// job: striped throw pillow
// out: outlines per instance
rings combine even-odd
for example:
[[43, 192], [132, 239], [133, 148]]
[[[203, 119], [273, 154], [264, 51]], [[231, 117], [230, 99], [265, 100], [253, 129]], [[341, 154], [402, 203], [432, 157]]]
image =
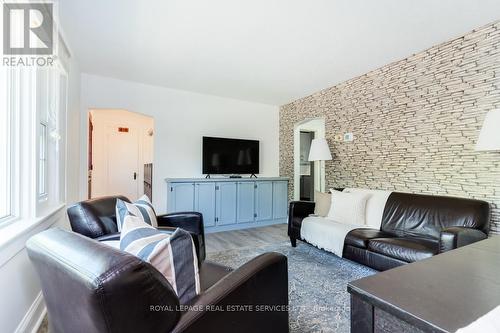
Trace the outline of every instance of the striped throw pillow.
[[156, 228], [158, 225], [155, 212], [150, 200], [146, 195], [144, 195], [133, 203], [129, 203], [124, 201], [120, 199], [117, 199], [116, 208], [116, 215], [118, 231], [121, 231], [124, 219], [125, 216], [130, 213], [131, 214], [142, 218], [144, 222]]
[[159, 271], [169, 282], [179, 298], [180, 304], [185, 304], [200, 293], [200, 287], [198, 265], [195, 246], [190, 234], [185, 230], [178, 228], [172, 233], [166, 233], [156, 229], [148, 224], [144, 223], [141, 218], [128, 214], [125, 215], [120, 238], [120, 249], [132, 254], [149, 263]]

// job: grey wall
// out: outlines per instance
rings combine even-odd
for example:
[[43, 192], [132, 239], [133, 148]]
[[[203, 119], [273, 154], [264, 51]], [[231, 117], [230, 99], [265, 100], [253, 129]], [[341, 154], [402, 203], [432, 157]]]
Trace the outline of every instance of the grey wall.
[[[463, 36], [327, 89], [280, 107], [280, 175], [293, 178], [293, 125], [305, 119], [319, 117], [326, 117], [326, 134], [335, 160], [326, 162], [327, 186], [332, 187], [363, 187], [431, 194], [448, 195], [481, 199], [490, 202], [492, 207], [492, 229], [500, 233], [500, 152], [475, 152], [474, 148], [481, 126], [487, 111], [500, 107], [500, 21]], [[355, 142], [334, 142], [334, 136], [345, 132], [354, 132]], [[293, 182], [290, 182], [290, 193], [293, 193]]]

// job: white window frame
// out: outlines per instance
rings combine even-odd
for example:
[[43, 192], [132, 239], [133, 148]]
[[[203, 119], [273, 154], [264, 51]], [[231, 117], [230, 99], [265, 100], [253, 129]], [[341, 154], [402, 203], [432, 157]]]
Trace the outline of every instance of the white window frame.
[[37, 157], [37, 194], [39, 202], [44, 202], [48, 199], [49, 193], [48, 189], [49, 183], [48, 157], [49, 149], [48, 139], [49, 133], [49, 127], [48, 123], [44, 120], [40, 120], [38, 124], [38, 134]]
[[[64, 191], [61, 191], [61, 185], [65, 185], [65, 177], [66, 173], [63, 149], [65, 149], [65, 124], [61, 121], [66, 118], [67, 108], [67, 72], [60, 61], [56, 61], [50, 71], [42, 73], [40, 69], [36, 71], [35, 81], [37, 85], [46, 84], [45, 88], [39, 89], [35, 88], [35, 95], [41, 92], [45, 96], [35, 96], [35, 106], [37, 111], [35, 119], [36, 125], [36, 132], [35, 137], [40, 140], [42, 126], [45, 126], [46, 134], [44, 145], [45, 151], [45, 166], [43, 175], [40, 173], [41, 153], [41, 146], [39, 141], [34, 147], [35, 149], [36, 189], [37, 197], [35, 203], [35, 216], [40, 217], [46, 215], [55, 208], [63, 204], [65, 200]], [[61, 100], [61, 76], [65, 76], [65, 97], [64, 101]], [[41, 183], [46, 184], [43, 193], [40, 187]]]
[[14, 215], [13, 208], [13, 168], [12, 164], [13, 160], [13, 154], [15, 150], [12, 146], [13, 121], [12, 116], [13, 112], [10, 106], [11, 100], [10, 95], [10, 79], [11, 79], [9, 71], [5, 68], [1, 68], [0, 71], [2, 79], [2, 83], [0, 86], [2, 90], [0, 100], [4, 101], [1, 106], [1, 108], [5, 108], [5, 133], [0, 133], [0, 135], [4, 136], [6, 146], [5, 147], [5, 156], [1, 156], [0, 158], [5, 159], [5, 174], [1, 175], [1, 182], [5, 184], [3, 189], [2, 187], [3, 194], [6, 208], [5, 215], [0, 216], [0, 224], [4, 224], [12, 219]]
[[21, 81], [21, 75], [20, 71], [16, 71], [9, 68], [2, 68], [2, 72], [5, 74], [4, 78], [5, 87], [1, 87], [5, 90], [5, 104], [1, 107], [5, 107], [8, 118], [8, 152], [7, 156], [8, 162], [8, 187], [9, 215], [0, 218], [0, 227], [5, 226], [21, 218], [21, 213], [20, 184], [20, 158], [21, 154], [20, 141], [20, 116], [19, 89], [12, 89], [19, 85]]
[[[10, 202], [7, 210], [10, 215], [0, 218], [0, 229], [3, 233], [10, 229], [19, 229], [24, 224], [29, 224], [46, 218], [62, 207], [66, 199], [66, 124], [68, 104], [68, 66], [70, 54], [61, 36], [58, 18], [54, 17], [54, 47], [55, 54], [53, 66], [41, 76], [37, 67], [0, 67], [1, 81], [0, 86], [1, 108], [7, 108], [9, 120], [9, 133], [7, 145], [9, 163], [7, 172], [9, 180], [7, 198]], [[46, 128], [45, 143], [43, 143], [45, 151], [44, 172], [40, 172], [40, 140], [41, 123]], [[16, 29], [11, 32], [17, 36], [22, 36], [24, 32], [22, 28]], [[3, 228], [15, 221], [19, 221], [15, 226]], [[40, 182], [45, 185], [43, 190], [39, 192]], [[3, 240], [0, 233], [0, 247]], [[0, 6], [4, 4], [4, 0], [0, 0]], [[0, 182], [5, 183], [2, 179], [0, 174]], [[44, 103], [44, 111], [40, 109]]]

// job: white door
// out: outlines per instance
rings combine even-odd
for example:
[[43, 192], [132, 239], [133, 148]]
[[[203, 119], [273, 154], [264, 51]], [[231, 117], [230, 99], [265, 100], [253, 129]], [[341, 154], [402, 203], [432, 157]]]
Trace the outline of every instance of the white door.
[[138, 132], [133, 128], [127, 127], [108, 126], [107, 172], [108, 176], [107, 192], [106, 195], [123, 195], [132, 200], [136, 200], [138, 196], [139, 154], [139, 147]]

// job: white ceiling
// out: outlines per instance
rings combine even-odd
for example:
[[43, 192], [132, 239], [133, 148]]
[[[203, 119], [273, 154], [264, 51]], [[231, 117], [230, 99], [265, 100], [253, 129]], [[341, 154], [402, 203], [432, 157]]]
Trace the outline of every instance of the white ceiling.
[[500, 0], [250, 0], [245, 1], [235, 0], [60, 0], [61, 21], [73, 52], [79, 60], [83, 72], [179, 89], [276, 105], [280, 105], [341, 82], [463, 34], [476, 28], [500, 19]]

